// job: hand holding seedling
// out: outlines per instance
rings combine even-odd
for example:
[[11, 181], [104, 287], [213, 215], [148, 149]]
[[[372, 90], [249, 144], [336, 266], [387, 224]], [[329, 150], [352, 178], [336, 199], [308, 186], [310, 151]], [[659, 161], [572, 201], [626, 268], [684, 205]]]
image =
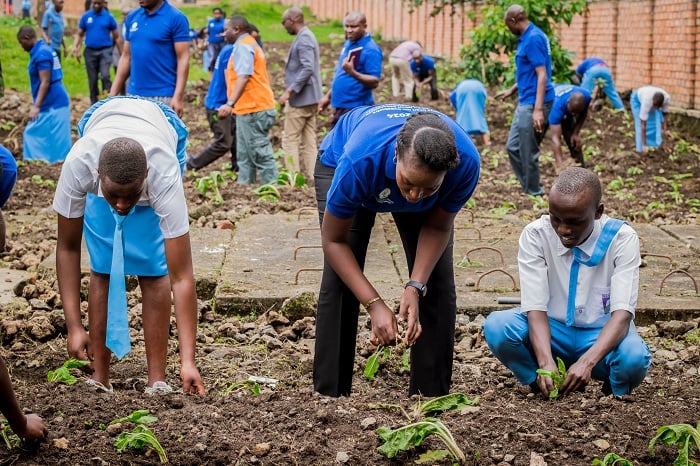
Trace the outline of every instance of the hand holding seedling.
[[[89, 335], [82, 326], [79, 328], [69, 330], [67, 338], [67, 349], [69, 357], [83, 361], [93, 361]], [[93, 371], [92, 364], [91, 363], [80, 368], [90, 375]]]
[[583, 391], [591, 379], [592, 370], [595, 364], [591, 364], [583, 358], [581, 358], [573, 364], [567, 369], [566, 377], [561, 387], [561, 394], [566, 395], [573, 392], [579, 391]]
[[397, 322], [393, 311], [388, 307], [384, 301], [380, 300], [373, 303], [368, 310], [372, 326], [370, 337], [370, 343], [377, 346], [382, 345], [389, 346], [395, 344], [398, 332]]
[[545, 396], [550, 397], [551, 393], [557, 390], [556, 384], [554, 378], [554, 374], [559, 374], [557, 366], [553, 359], [551, 357], [548, 362], [537, 370], [537, 376], [536, 383], [540, 390]]
[[37, 414], [29, 414], [25, 416], [25, 422], [24, 426], [12, 426], [14, 432], [21, 438], [22, 438], [29, 447], [34, 447], [48, 436], [48, 430], [45, 425], [43, 420]]
[[417, 291], [414, 287], [410, 286], [405, 288], [400, 300], [399, 319], [407, 322], [406, 332], [403, 340], [405, 345], [409, 347], [415, 343], [422, 333], [422, 329], [419, 318], [419, 299]]

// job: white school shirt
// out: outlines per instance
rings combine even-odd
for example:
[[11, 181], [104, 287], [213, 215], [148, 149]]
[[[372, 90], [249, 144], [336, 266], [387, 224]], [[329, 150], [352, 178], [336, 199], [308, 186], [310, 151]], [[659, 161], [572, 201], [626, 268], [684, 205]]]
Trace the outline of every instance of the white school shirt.
[[664, 102], [661, 109], [662, 113], [668, 113], [670, 102], [670, 95], [664, 90], [658, 87], [650, 86], [645, 86], [637, 89], [637, 94], [640, 104], [639, 119], [646, 122], [653, 105], [653, 96], [660, 91], [664, 96]]
[[[582, 264], [579, 270], [575, 309], [574, 327], [601, 328], [610, 319], [611, 311], [624, 310], [634, 315], [638, 296], [639, 268], [641, 261], [638, 236], [630, 226], [625, 223], [612, 241], [606, 254], [598, 266], [589, 267]], [[533, 310], [546, 311], [549, 317], [565, 324], [566, 318], [570, 270], [573, 259], [573, 251], [562, 244], [550, 222], [549, 215], [544, 215], [525, 227], [520, 237], [518, 258], [521, 290], [521, 312], [525, 313]], [[590, 258], [605, 222], [610, 218], [603, 214], [594, 224], [594, 228], [589, 238], [579, 247], [583, 252], [582, 258], [586, 260]]]
[[180, 237], [189, 231], [189, 221], [179, 162], [176, 156], [177, 134], [159, 107], [151, 101], [134, 99], [114, 99], [105, 103], [93, 113], [84, 128], [83, 137], [74, 144], [63, 165], [53, 203], [54, 211], [67, 218], [77, 218], [84, 215], [86, 194], [91, 193], [103, 198], [97, 171], [100, 152], [106, 142], [118, 137], [129, 137], [139, 142], [145, 150], [148, 167], [146, 185], [137, 204], [151, 206], [159, 218], [159, 223], [164, 239]]

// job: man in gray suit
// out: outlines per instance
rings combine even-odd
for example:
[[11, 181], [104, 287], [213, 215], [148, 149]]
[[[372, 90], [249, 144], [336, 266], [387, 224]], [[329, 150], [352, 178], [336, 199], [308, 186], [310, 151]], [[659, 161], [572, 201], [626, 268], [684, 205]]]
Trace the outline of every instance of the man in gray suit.
[[[319, 45], [312, 31], [304, 25], [303, 11], [297, 7], [291, 7], [285, 11], [282, 17], [282, 24], [288, 33], [296, 36], [290, 48], [285, 69], [285, 91], [279, 99], [280, 105], [284, 107], [285, 121], [282, 148], [285, 153], [285, 165], [292, 171], [301, 171], [309, 181], [313, 175], [317, 154], [317, 138], [316, 133], [318, 104], [322, 96], [320, 70]], [[300, 154], [302, 164], [300, 168]]]

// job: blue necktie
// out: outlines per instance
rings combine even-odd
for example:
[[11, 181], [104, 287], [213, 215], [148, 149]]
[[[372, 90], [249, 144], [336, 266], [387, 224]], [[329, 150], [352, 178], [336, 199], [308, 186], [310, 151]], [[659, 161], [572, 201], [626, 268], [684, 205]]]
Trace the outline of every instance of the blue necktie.
[[608, 219], [604, 226], [598, 239], [590, 259], [584, 261], [581, 257], [582, 250], [577, 247], [572, 248], [573, 258], [570, 271], [568, 297], [567, 305], [566, 322], [566, 326], [573, 326], [575, 321], [575, 306], [578, 275], [580, 264], [590, 267], [597, 266], [601, 261], [605, 255], [614, 237], [625, 222], [617, 219]]
[[125, 281], [124, 260], [123, 224], [127, 217], [126, 215], [118, 215], [116, 211], [112, 211], [116, 223], [114, 235], [112, 260], [110, 274], [108, 300], [108, 308], [106, 338], [106, 346], [120, 359], [130, 352], [131, 347], [130, 340]]

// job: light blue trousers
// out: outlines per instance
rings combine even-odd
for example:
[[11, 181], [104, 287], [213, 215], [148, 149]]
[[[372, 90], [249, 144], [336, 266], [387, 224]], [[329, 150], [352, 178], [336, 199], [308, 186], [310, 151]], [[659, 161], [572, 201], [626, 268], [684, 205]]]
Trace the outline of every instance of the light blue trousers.
[[[521, 384], [528, 385], [536, 380], [538, 368], [529, 337], [527, 314], [522, 314], [519, 307], [507, 310], [492, 312], [487, 318], [483, 328], [485, 339], [493, 354], [512, 371]], [[598, 380], [609, 380], [614, 395], [627, 395], [644, 380], [651, 362], [651, 354], [646, 344], [633, 328], [625, 338], [593, 368], [592, 377]], [[602, 329], [569, 327], [558, 321], [549, 318], [553, 358], [560, 357], [568, 367], [577, 361], [596, 341]]]
[[620, 110], [624, 110], [624, 106], [619, 94], [614, 85], [609, 67], [597, 65], [599, 66], [593, 66], [587, 70], [584, 74], [581, 85], [585, 89], [592, 93], [598, 79], [604, 82], [602, 89], [611, 102], [612, 106], [616, 109]]

